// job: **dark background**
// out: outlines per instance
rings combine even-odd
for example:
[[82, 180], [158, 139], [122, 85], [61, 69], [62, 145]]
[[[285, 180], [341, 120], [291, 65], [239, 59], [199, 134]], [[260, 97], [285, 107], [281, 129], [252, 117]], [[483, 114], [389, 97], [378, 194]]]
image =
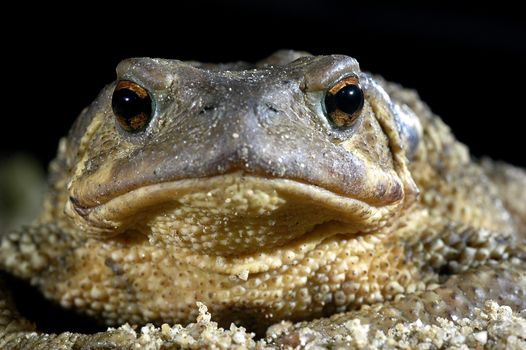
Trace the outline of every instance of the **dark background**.
[[524, 147], [524, 83], [526, 76], [526, 29], [523, 10], [505, 3], [494, 3], [489, 7], [481, 6], [461, 8], [429, 5], [399, 5], [346, 1], [250, 1], [205, 3], [196, 1], [183, 6], [177, 1], [163, 5], [150, 2], [120, 4], [117, 12], [109, 12], [108, 8], [91, 2], [54, 8], [48, 4], [39, 8], [22, 2], [19, 10], [3, 10], [3, 15], [17, 24], [2, 23], [3, 84], [0, 153], [9, 154], [19, 151], [31, 152], [45, 165], [54, 155], [58, 138], [65, 134], [76, 116], [97, 94], [104, 85], [114, 79], [114, 68], [120, 59], [132, 56], [151, 56], [206, 61], [257, 60], [283, 47], [306, 50], [316, 54], [342, 53], [356, 57], [365, 69], [418, 90], [423, 99], [450, 125], [459, 139], [468, 144], [476, 156], [486, 155], [525, 166]]

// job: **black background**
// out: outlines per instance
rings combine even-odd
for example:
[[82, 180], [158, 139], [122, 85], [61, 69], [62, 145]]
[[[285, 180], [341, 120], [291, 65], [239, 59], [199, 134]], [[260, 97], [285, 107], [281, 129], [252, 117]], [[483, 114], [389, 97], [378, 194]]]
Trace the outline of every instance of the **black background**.
[[48, 4], [42, 7], [21, 3], [19, 9], [3, 10], [3, 15], [16, 24], [9, 24], [4, 20], [2, 25], [2, 106], [0, 152], [8, 155], [18, 151], [26, 151], [36, 155], [43, 165], [55, 155], [58, 138], [65, 134], [80, 110], [90, 102], [104, 85], [114, 79], [114, 69], [119, 60], [132, 56], [162, 57], [204, 61], [258, 60], [278, 49], [287, 48], [306, 50], [316, 54], [342, 53], [356, 57], [365, 69], [418, 90], [423, 99], [450, 125], [459, 139], [469, 145], [475, 156], [486, 155], [525, 166], [524, 147], [524, 83], [526, 76], [526, 27], [523, 19], [524, 11], [505, 3], [459, 8], [454, 6], [416, 5], [399, 5], [346, 1], [251, 1], [180, 4], [176, 1], [160, 4], [151, 2], [116, 4], [118, 11], [109, 11], [109, 4], [77, 3], [54, 8]]

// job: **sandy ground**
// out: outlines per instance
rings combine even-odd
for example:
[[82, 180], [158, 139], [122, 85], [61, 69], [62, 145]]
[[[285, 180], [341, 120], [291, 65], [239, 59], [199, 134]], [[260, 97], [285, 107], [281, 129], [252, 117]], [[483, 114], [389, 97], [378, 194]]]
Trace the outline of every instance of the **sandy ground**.
[[399, 323], [385, 332], [377, 331], [373, 334], [369, 330], [369, 326], [356, 319], [351, 320], [340, 326], [345, 328], [339, 336], [331, 337], [322, 329], [313, 329], [306, 326], [296, 329], [291, 323], [285, 322], [269, 327], [266, 339], [254, 340], [254, 334], [232, 324], [230, 329], [217, 328], [217, 323], [212, 321], [205, 305], [198, 303], [199, 315], [196, 322], [184, 327], [177, 325], [173, 327], [165, 325], [158, 328], [148, 325], [136, 330], [128, 325], [119, 328], [136, 336], [137, 348], [146, 349], [313, 349], [459, 349], [526, 349], [526, 310], [515, 314], [508, 306], [501, 306], [494, 302], [487, 301], [483, 310], [477, 308], [473, 319], [461, 319], [455, 320], [437, 319], [437, 325], [425, 324], [418, 320], [411, 323]]

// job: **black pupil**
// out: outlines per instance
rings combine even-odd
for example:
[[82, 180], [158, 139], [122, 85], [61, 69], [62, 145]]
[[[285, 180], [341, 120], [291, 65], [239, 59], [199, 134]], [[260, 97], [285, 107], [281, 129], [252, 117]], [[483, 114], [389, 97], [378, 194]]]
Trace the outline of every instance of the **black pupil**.
[[119, 117], [124, 123], [131, 123], [134, 118], [142, 114], [149, 118], [151, 114], [151, 100], [149, 96], [141, 97], [135, 92], [126, 88], [117, 90], [113, 93], [112, 104], [113, 111], [117, 117]]
[[364, 99], [363, 93], [361, 89], [356, 85], [347, 85], [339, 90], [334, 96], [334, 104], [336, 108], [350, 115], [351, 115], [358, 111], [363, 107]]

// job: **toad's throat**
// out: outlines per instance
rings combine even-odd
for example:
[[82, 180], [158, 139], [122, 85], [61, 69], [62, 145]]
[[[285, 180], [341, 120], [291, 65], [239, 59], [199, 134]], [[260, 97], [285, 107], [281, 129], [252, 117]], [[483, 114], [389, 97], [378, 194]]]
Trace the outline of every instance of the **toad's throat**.
[[245, 175], [239, 172], [210, 178], [181, 180], [144, 186], [116, 197], [98, 206], [90, 208], [79, 208], [78, 203], [71, 200], [66, 204], [66, 213], [90, 235], [99, 236], [111, 236], [132, 229], [147, 232], [153, 240], [184, 246], [190, 246], [198, 250], [217, 252], [218, 246], [223, 245], [225, 254], [230, 248], [237, 252], [282, 245], [308, 232], [321, 223], [334, 221], [346, 224], [351, 232], [367, 232], [382, 225], [399, 205], [400, 201], [381, 207], [377, 207], [359, 200], [339, 195], [317, 186], [286, 179], [271, 179]]
[[363, 232], [350, 232], [351, 229], [345, 224], [333, 221], [317, 225], [310, 231], [282, 245], [273, 247], [260, 247], [255, 251], [246, 251], [240, 250], [235, 254], [225, 253], [219, 249], [212, 254], [196, 251], [195, 247], [183, 249], [172, 246], [165, 246], [165, 251], [169, 252], [173, 252], [175, 248], [178, 259], [186, 263], [202, 270], [231, 276], [235, 276], [241, 279], [246, 279], [250, 275], [267, 272], [278, 269], [284, 266], [290, 266], [299, 264], [306, 259], [309, 253], [331, 240], [351, 240], [363, 235]]

